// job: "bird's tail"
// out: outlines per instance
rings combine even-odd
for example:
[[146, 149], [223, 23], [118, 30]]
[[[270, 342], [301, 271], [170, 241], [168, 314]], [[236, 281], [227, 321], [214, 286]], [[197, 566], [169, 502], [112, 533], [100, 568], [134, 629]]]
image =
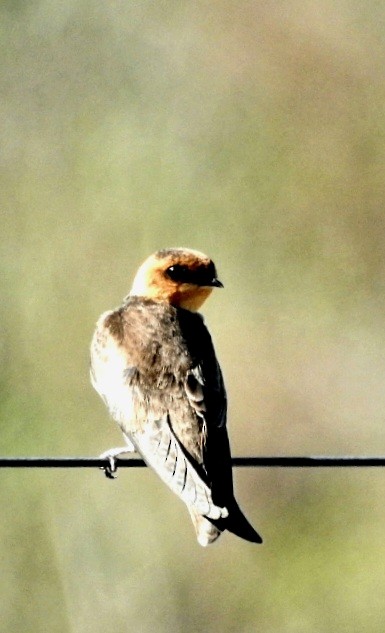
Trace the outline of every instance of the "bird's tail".
[[197, 539], [200, 545], [205, 546], [209, 545], [215, 541], [220, 535], [222, 531], [226, 530], [248, 541], [259, 544], [263, 542], [262, 538], [251, 525], [240, 509], [235, 499], [229, 508], [229, 516], [217, 520], [209, 519], [195, 511], [192, 507], [188, 507], [194, 527], [196, 531]]
[[263, 541], [262, 537], [259, 535], [246, 518], [234, 498], [232, 502], [228, 507], [229, 513], [228, 517], [217, 520], [210, 520], [213, 525], [220, 531], [227, 530], [241, 538], [251, 542], [261, 544]]
[[223, 524], [223, 529], [226, 529], [239, 537], [251, 542], [260, 544], [264, 541], [262, 538], [249, 522], [234, 499], [234, 500], [229, 509], [229, 516], [225, 519], [221, 519], [215, 523], [220, 528], [219, 523]]

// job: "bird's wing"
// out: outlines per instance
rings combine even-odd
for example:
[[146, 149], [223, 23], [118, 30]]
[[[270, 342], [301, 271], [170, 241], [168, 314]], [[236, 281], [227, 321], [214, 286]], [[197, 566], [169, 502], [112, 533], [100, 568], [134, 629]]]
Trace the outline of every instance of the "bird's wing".
[[221, 372], [214, 354], [215, 366], [210, 368], [209, 376], [204, 363], [197, 365], [186, 373], [182, 390], [169, 399], [166, 412], [160, 417], [153, 411], [154, 415], [148, 416], [144, 427], [129, 436], [145, 460], [158, 474], [165, 483], [191, 508], [199, 514], [211, 519], [226, 518], [228, 514], [228, 505], [233, 499], [233, 492], [231, 458], [226, 426], [226, 396]]
[[230, 448], [226, 424], [227, 420], [227, 399], [221, 370], [216, 358], [211, 341], [206, 344], [207, 356], [202, 359], [202, 363], [188, 373], [185, 387], [187, 396], [191, 406], [195, 410], [196, 414], [202, 416], [204, 422], [205, 432], [204, 442], [202, 446], [202, 465], [206, 474], [213, 500], [216, 505], [228, 507], [233, 501], [233, 484]]
[[185, 382], [185, 389], [186, 395], [192, 408], [198, 416], [201, 416], [210, 427], [222, 427], [226, 426], [227, 400], [222, 374], [214, 354], [211, 359], [211, 366], [206, 368], [205, 363], [199, 364], [187, 372]]
[[[188, 375], [186, 383], [186, 392], [190, 403], [198, 415], [203, 417], [206, 429], [202, 455], [202, 464], [210, 490], [210, 497], [215, 506], [227, 508], [228, 516], [217, 520], [207, 515], [219, 532], [225, 529], [251, 542], [262, 543], [262, 537], [257, 533], [241, 511], [234, 497], [230, 446], [226, 426], [226, 395], [221, 371], [216, 359], [212, 345], [207, 344], [208, 355], [202, 359], [202, 366], [197, 366]], [[190, 509], [198, 536], [198, 540], [202, 537], [205, 545], [207, 524], [202, 524]], [[209, 530], [211, 535], [213, 526]]]
[[162, 418], [148, 421], [142, 430], [130, 434], [130, 438], [140, 454], [146, 462], [170, 488], [176, 494], [190, 507], [194, 508], [198, 514], [214, 519], [224, 518], [228, 516], [227, 508], [216, 505], [213, 501], [211, 491], [199, 466], [187, 452], [177, 438], [170, 425], [169, 415], [165, 414]]

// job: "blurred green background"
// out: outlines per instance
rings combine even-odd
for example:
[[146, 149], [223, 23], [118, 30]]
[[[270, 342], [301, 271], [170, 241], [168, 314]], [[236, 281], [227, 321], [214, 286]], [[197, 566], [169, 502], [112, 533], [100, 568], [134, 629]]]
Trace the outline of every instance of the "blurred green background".
[[[1, 455], [96, 455], [122, 440], [88, 380], [88, 348], [95, 321], [101, 312], [118, 304], [129, 289], [135, 269], [148, 254], [161, 247], [187, 246], [206, 251], [215, 261], [226, 290], [216, 292], [203, 309], [224, 371], [230, 402], [229, 425], [234, 455], [307, 454], [380, 454], [385, 452], [385, 190], [385, 6], [374, 1], [213, 2], [5, 0], [0, 5], [1, 336], [0, 353]], [[96, 471], [3, 471], [0, 476], [0, 593], [1, 631], [51, 633], [125, 632], [152, 633], [278, 633], [383, 632], [385, 613], [385, 473], [379, 470], [308, 470], [237, 469], [234, 473], [240, 506], [266, 539], [261, 548], [226, 534], [207, 551], [198, 546], [185, 507], [147, 470], [123, 471], [112, 484]]]

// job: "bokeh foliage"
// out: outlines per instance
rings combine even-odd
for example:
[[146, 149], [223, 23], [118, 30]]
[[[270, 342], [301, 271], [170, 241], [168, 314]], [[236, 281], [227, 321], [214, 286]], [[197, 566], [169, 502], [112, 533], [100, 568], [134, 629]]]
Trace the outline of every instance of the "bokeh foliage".
[[[385, 391], [385, 225], [384, 202], [385, 160], [385, 8], [377, 1], [199, 2], [8, 0], [0, 4], [1, 364], [0, 375], [1, 453], [7, 455], [94, 455], [122, 441], [88, 382], [88, 345], [96, 317], [127, 294], [135, 268], [150, 252], [164, 246], [187, 245], [207, 252], [215, 259], [226, 290], [216, 292], [204, 309], [224, 371], [230, 399], [230, 429], [234, 454], [375, 454], [384, 453]], [[94, 471], [3, 471], [0, 493], [1, 617], [4, 631], [83, 633], [90, 631], [282, 633], [382, 632], [385, 614], [384, 473], [377, 471], [279, 471], [254, 469], [235, 472], [238, 496], [245, 511], [265, 537], [265, 546], [256, 548], [228, 534], [207, 551], [198, 547], [185, 508], [147, 471], [124, 471], [113, 484]]]

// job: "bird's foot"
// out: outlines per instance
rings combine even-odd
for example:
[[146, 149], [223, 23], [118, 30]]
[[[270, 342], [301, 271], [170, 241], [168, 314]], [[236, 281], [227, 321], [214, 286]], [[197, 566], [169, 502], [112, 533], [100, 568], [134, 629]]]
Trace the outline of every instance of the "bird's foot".
[[111, 455], [109, 455], [104, 458], [108, 460], [108, 462], [105, 466], [101, 466], [100, 469], [104, 471], [105, 476], [109, 479], [116, 479], [117, 477], [117, 472], [116, 457]]
[[120, 455], [135, 452], [135, 449], [131, 443], [123, 447], [118, 447], [110, 449], [102, 453], [98, 459], [107, 460], [106, 464], [99, 468], [104, 471], [106, 477], [110, 479], [117, 479], [117, 467], [116, 460]]

